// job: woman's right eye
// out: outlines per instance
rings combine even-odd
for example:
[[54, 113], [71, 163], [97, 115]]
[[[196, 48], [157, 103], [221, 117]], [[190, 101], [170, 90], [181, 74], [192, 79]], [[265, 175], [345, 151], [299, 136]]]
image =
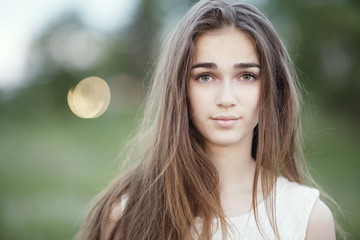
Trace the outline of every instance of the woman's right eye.
[[206, 74], [201, 74], [197, 76], [196, 79], [197, 80], [201, 82], [202, 83], [208, 83], [214, 79], [210, 76], [212, 75]]

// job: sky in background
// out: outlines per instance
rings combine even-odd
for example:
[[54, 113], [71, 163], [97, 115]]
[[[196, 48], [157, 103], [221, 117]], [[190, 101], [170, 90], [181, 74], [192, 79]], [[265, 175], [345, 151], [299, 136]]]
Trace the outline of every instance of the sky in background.
[[135, 10], [139, 0], [56, 0], [52, 1], [44, 0], [33, 0], [29, 1], [17, 0], [4, 0], [0, 2], [0, 90], [12, 90], [22, 85], [26, 81], [25, 72], [26, 63], [31, 44], [34, 38], [51, 22], [66, 12], [73, 10], [77, 11], [83, 20], [89, 27], [105, 32], [110, 32], [116, 27], [127, 24]]

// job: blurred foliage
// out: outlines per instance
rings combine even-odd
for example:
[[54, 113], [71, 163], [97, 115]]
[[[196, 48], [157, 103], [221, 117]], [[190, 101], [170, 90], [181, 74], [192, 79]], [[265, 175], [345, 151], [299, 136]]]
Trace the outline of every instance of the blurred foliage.
[[[86, 205], [90, 198], [100, 191], [116, 175], [117, 157], [122, 141], [132, 127], [139, 100], [132, 95], [141, 96], [148, 83], [148, 75], [151, 71], [153, 57], [163, 37], [195, 1], [157, 0], [142, 0], [129, 26], [107, 33], [101, 33], [89, 28], [81, 21], [76, 12], [69, 12], [58, 19], [54, 19], [34, 41], [28, 60], [28, 83], [10, 96], [0, 95], [0, 144], [1, 160], [0, 171], [1, 189], [0, 208], [0, 239], [70, 239], [76, 231], [86, 210]], [[360, 177], [358, 155], [360, 109], [358, 105], [360, 93], [360, 8], [359, 1], [333, 0], [269, 0], [258, 2], [260, 7], [275, 25], [295, 61], [301, 82], [307, 92], [305, 96], [310, 114], [304, 118], [307, 157], [317, 179], [348, 213], [349, 222], [344, 225], [351, 235], [349, 239], [360, 239], [360, 212], [358, 206], [360, 195], [358, 188]], [[98, 76], [109, 82], [113, 97], [109, 110], [99, 119], [88, 120], [78, 119], [69, 111], [66, 100], [67, 91], [87, 76]]]

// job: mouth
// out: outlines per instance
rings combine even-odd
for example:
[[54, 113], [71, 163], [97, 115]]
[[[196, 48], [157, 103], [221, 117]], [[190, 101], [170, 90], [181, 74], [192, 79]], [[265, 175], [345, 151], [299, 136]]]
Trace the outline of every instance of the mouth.
[[224, 115], [220, 116], [216, 116], [211, 118], [217, 126], [222, 127], [231, 127], [235, 124], [236, 124], [240, 117], [233, 115]]

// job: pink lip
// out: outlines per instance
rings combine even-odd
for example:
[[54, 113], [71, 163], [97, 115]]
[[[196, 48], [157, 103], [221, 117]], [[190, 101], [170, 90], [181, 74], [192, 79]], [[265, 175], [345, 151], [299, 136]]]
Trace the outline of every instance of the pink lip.
[[223, 116], [218, 116], [211, 118], [214, 122], [217, 125], [221, 127], [230, 127], [234, 125], [234, 124], [241, 118], [233, 115], [227, 115], [229, 116], [221, 115]]

